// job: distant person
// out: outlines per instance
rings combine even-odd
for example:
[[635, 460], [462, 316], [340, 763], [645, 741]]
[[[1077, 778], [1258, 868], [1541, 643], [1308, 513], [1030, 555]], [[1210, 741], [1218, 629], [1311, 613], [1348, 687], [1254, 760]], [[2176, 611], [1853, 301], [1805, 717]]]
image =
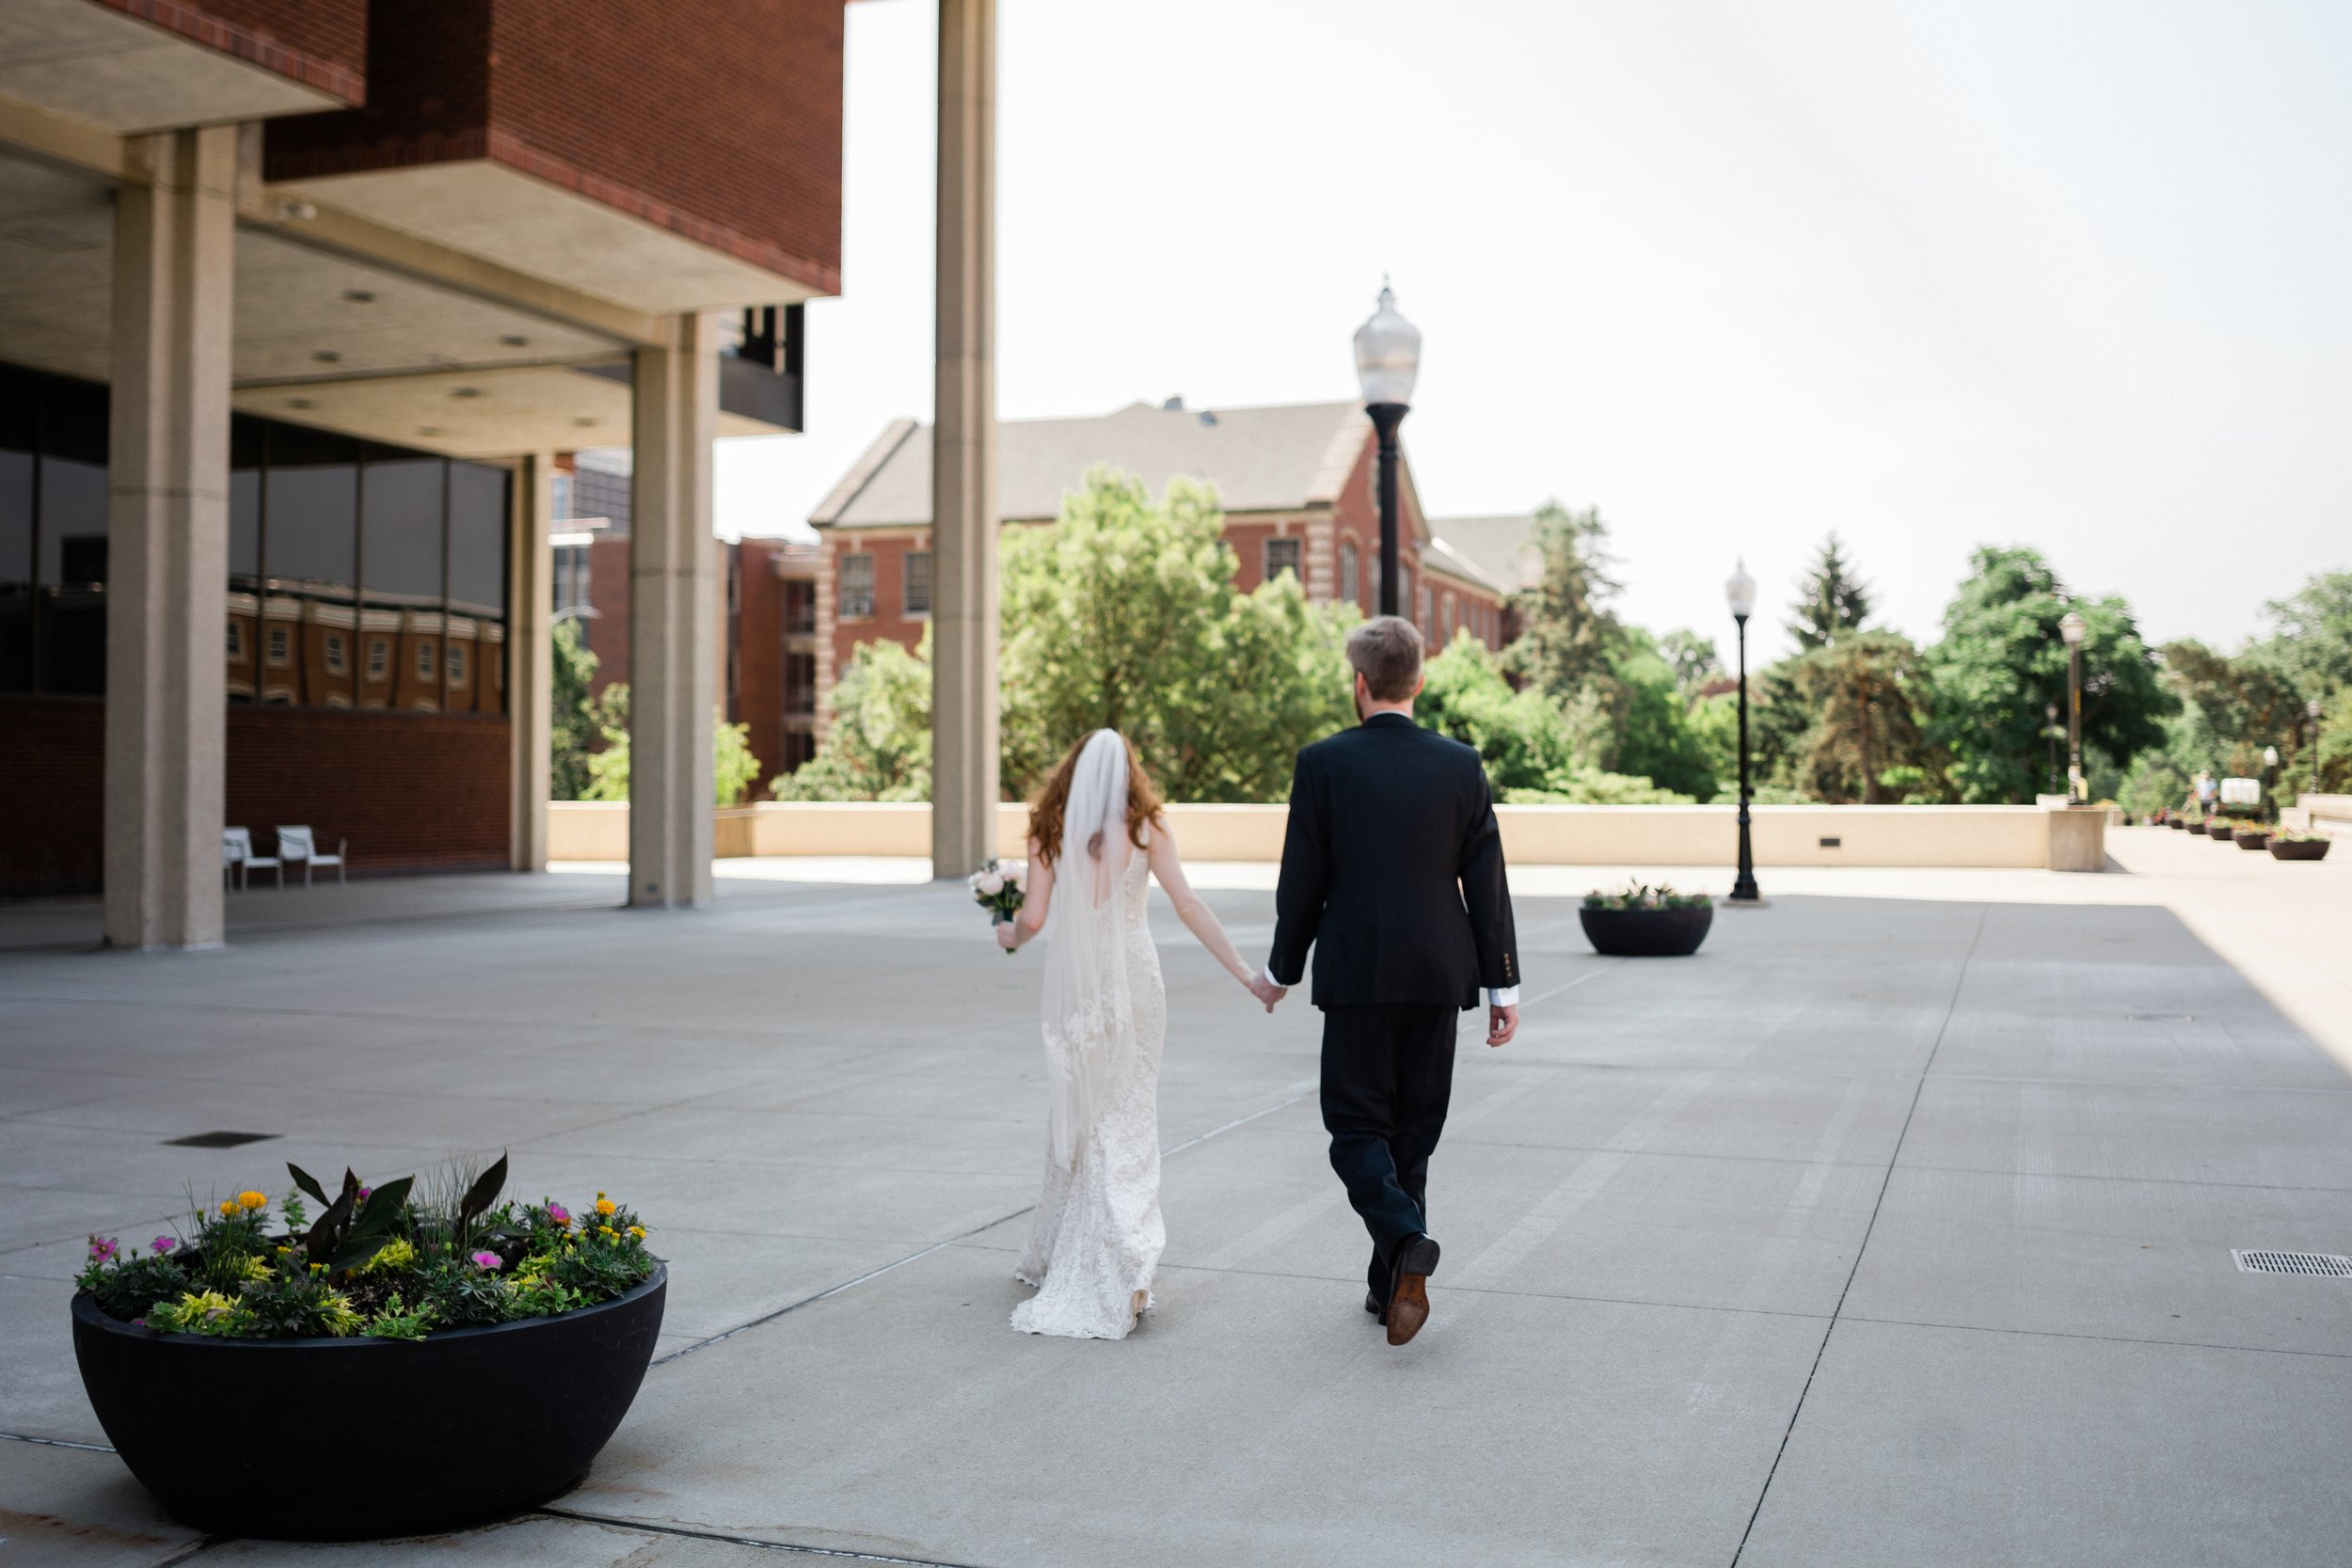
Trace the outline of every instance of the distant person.
[[1313, 947], [1313, 1004], [1324, 1011], [1321, 1101], [1331, 1163], [1373, 1240], [1364, 1309], [1377, 1316], [1392, 1347], [1410, 1342], [1430, 1315], [1426, 1283], [1440, 1259], [1427, 1219], [1427, 1168], [1447, 1117], [1459, 1012], [1477, 1006], [1482, 984], [1489, 1006], [1486, 1043], [1500, 1048], [1516, 1035], [1520, 972], [1500, 832], [1484, 767], [1476, 750], [1415, 724], [1411, 707], [1424, 682], [1422, 636], [1408, 621], [1385, 615], [1356, 627], [1345, 643], [1360, 725], [1303, 749], [1296, 759], [1266, 978], [1278, 989], [1297, 984]]
[[1054, 770], [1031, 809], [1027, 894], [1015, 920], [995, 927], [1000, 946], [1014, 950], [1042, 932], [1048, 942], [1042, 988], [1042, 1024], [1048, 1069], [1048, 1154], [1041, 1196], [1015, 1275], [1039, 1290], [1010, 1314], [1014, 1329], [1041, 1335], [1114, 1339], [1125, 1338], [1146, 1310], [1166, 1232], [1159, 1204], [1158, 1079], [1168, 1010], [1158, 956], [1145, 918], [1149, 877], [1156, 877], [1184, 923], [1209, 952], [1270, 1010], [1278, 992], [1254, 973], [1186, 879], [1157, 794], [1125, 738], [1106, 728], [1080, 739]]

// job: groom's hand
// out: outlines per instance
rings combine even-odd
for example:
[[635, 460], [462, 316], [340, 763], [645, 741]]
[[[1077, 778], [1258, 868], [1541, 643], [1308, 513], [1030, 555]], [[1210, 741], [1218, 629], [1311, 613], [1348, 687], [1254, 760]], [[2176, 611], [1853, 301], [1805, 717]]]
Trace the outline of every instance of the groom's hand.
[[1518, 1007], [1515, 1006], [1490, 1007], [1489, 1029], [1486, 1042], [1491, 1047], [1499, 1047], [1508, 1043], [1515, 1036], [1518, 1020]]
[[1265, 973], [1262, 972], [1250, 979], [1248, 984], [1250, 991], [1263, 1006], [1269, 1014], [1274, 1011], [1277, 1004], [1286, 995], [1287, 988], [1278, 985]]

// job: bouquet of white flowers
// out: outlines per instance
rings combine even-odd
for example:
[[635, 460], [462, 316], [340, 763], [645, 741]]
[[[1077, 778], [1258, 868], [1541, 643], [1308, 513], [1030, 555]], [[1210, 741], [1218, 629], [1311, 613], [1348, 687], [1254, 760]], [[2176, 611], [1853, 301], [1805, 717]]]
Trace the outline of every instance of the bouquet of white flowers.
[[[992, 924], [1009, 923], [1025, 900], [1026, 863], [1018, 861], [1005, 863], [992, 860], [967, 879], [977, 903], [991, 912]], [[1007, 948], [1008, 957], [1014, 950]]]

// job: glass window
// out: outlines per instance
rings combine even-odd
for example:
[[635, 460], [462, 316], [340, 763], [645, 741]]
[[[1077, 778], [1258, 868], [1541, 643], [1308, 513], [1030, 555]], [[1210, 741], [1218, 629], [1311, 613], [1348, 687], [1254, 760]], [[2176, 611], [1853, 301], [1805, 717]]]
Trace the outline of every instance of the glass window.
[[372, 637], [368, 641], [367, 676], [372, 681], [382, 681], [388, 675], [390, 654], [390, 641], [388, 637]]
[[871, 617], [874, 607], [874, 557], [869, 552], [843, 554], [839, 559], [839, 615], [846, 620]]
[[1274, 538], [1266, 540], [1264, 549], [1264, 579], [1269, 581], [1285, 573], [1296, 578], [1299, 573], [1301, 541], [1285, 538]]
[[435, 678], [435, 644], [429, 641], [420, 641], [416, 645], [416, 673], [419, 681], [429, 682]]
[[232, 618], [226, 622], [226, 653], [229, 659], [241, 661], [245, 657], [245, 626], [242, 621]]
[[230, 431], [230, 577], [231, 587], [249, 592], [258, 587], [262, 570], [262, 489], [265, 424], [251, 416], [233, 415]]
[[468, 663], [466, 643], [460, 642], [452, 642], [448, 649], [446, 661], [448, 683], [453, 689], [464, 689], [468, 683]]
[[331, 630], [323, 635], [323, 657], [326, 670], [330, 674], [339, 676], [347, 673], [347, 653], [344, 634]]
[[358, 579], [358, 448], [354, 440], [278, 423], [270, 431], [263, 493], [263, 570], [275, 589], [347, 603], [354, 598]]
[[284, 625], [273, 625], [267, 629], [266, 662], [273, 667], [285, 667], [292, 663], [292, 628]]
[[36, 533], [39, 580], [36, 682], [42, 691], [97, 695], [104, 691], [105, 644], [103, 584], [107, 581], [107, 395], [104, 387], [48, 376], [40, 388]]
[[361, 473], [361, 583], [364, 596], [372, 602], [400, 606], [439, 605], [443, 595], [443, 486], [445, 464], [437, 458], [421, 458], [372, 449]]
[[505, 469], [454, 460], [449, 464], [448, 596], [451, 608], [463, 613], [503, 622], [505, 616], [507, 523], [510, 477]]
[[904, 557], [905, 566], [904, 594], [905, 615], [909, 618], [926, 618], [931, 613], [932, 598], [932, 554], [928, 551], [911, 551]]
[[1338, 597], [1342, 602], [1354, 603], [1359, 600], [1360, 574], [1360, 559], [1358, 547], [1353, 542], [1343, 542], [1340, 551], [1340, 581]]
[[33, 562], [35, 546], [33, 483], [37, 440], [37, 383], [29, 373], [0, 366], [0, 691], [29, 691], [33, 685]]

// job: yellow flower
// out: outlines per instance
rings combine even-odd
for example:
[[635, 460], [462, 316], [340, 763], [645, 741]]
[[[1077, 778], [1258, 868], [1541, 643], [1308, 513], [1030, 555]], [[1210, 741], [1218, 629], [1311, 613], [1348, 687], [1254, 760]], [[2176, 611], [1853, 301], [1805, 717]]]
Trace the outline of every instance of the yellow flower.
[[594, 1209], [600, 1215], [609, 1216], [615, 1212], [617, 1206], [600, 1193]]
[[249, 1190], [240, 1194], [236, 1201], [241, 1207], [249, 1212], [255, 1212], [266, 1208], [269, 1200], [264, 1193]]
[[606, 1238], [617, 1240], [618, 1233], [610, 1226], [598, 1226], [598, 1233]]
[[646, 1236], [645, 1228], [641, 1225], [634, 1225], [629, 1227], [629, 1235], [641, 1241]]
[[234, 1199], [223, 1200], [219, 1206], [219, 1211], [223, 1216], [234, 1216], [237, 1212], [237, 1206]]

